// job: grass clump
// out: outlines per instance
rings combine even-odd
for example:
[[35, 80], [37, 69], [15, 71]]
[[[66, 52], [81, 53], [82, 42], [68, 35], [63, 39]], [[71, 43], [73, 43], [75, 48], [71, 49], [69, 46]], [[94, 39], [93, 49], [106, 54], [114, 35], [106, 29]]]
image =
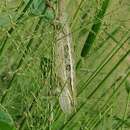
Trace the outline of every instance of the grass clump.
[[[130, 130], [129, 113], [129, 80], [130, 36], [130, 27], [128, 23], [130, 16], [128, 10], [128, 0], [121, 1], [117, 0], [113, 1], [105, 0], [100, 1], [96, 0], [77, 0], [73, 1], [69, 0], [65, 1], [53, 0], [22, 0], [18, 1], [12, 0], [4, 0], [0, 2], [0, 83], [0, 102], [2, 109], [0, 109], [0, 128], [1, 127], [11, 126], [10, 130], [15, 127], [18, 130], [100, 130]], [[2, 130], [8, 130], [8, 128], [2, 128]], [[5, 124], [1, 125], [3, 119]], [[8, 4], [12, 1], [12, 6]]]

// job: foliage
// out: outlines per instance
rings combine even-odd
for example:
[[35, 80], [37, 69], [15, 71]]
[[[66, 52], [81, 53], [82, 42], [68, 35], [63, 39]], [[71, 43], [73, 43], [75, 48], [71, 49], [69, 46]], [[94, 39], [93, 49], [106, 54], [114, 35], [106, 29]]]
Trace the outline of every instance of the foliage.
[[[129, 79], [130, 73], [129, 69], [130, 63], [130, 28], [129, 21], [130, 17], [129, 10], [129, 0], [116, 0], [112, 1], [108, 0], [65, 0], [64, 6], [65, 10], [68, 15], [64, 22], [69, 25], [70, 33], [58, 39], [56, 36], [58, 35], [65, 25], [61, 26], [62, 21], [59, 20], [59, 1], [55, 0], [1, 0], [0, 3], [0, 101], [1, 105], [4, 110], [0, 110], [0, 126], [2, 130], [13, 130], [14, 124], [17, 130], [119, 130], [130, 130], [130, 115], [129, 102], [130, 98], [129, 87]], [[59, 103], [59, 96], [63, 88], [61, 86], [61, 77], [56, 75], [58, 70], [55, 68], [57, 59], [55, 56], [55, 47], [59, 41], [70, 35], [72, 36], [73, 57], [76, 75], [76, 89], [77, 93], [75, 110], [69, 113], [65, 113], [63, 112]], [[69, 109], [68, 102], [63, 102], [64, 108]], [[12, 1], [13, 5], [9, 5]], [[71, 97], [67, 97], [68, 101]], [[61, 65], [57, 68], [60, 69]]]

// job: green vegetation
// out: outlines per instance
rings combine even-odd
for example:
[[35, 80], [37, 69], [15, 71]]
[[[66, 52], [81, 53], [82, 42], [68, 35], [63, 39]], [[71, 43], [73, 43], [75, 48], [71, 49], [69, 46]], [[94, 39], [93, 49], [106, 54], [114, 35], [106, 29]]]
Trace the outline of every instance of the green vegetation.
[[109, 0], [104, 0], [100, 10], [99, 11], [95, 17], [92, 27], [91, 31], [90, 31], [86, 40], [83, 48], [81, 54], [82, 57], [84, 57], [88, 54], [91, 47], [93, 43], [94, 42], [97, 35], [100, 29], [102, 20], [108, 6], [109, 2]]
[[15, 130], [14, 125], [13, 119], [11, 117], [5, 110], [4, 111], [2, 105], [0, 108], [0, 129], [5, 130]]
[[[0, 130], [130, 130], [130, 23], [130, 5], [129, 0], [62, 0], [61, 6], [59, 0], [0, 0]], [[72, 66], [73, 64], [75, 76], [72, 73]], [[68, 88], [64, 89], [67, 83]], [[73, 83], [72, 78], [74, 78], [74, 88]], [[72, 90], [75, 89], [75, 94]], [[75, 100], [73, 97], [76, 95]], [[66, 78], [64, 75], [66, 72]]]

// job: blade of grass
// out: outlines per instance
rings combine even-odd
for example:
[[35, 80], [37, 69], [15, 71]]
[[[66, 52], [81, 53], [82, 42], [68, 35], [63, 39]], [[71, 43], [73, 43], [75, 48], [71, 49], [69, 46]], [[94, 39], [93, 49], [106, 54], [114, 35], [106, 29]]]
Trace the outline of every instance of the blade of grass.
[[[101, 110], [104, 111], [105, 111], [105, 110], [107, 107], [109, 102], [110, 102], [113, 97], [117, 92], [120, 88], [123, 83], [125, 82], [127, 78], [130, 74], [130, 73], [129, 71], [126, 75], [125, 77], [124, 75], [124, 77], [118, 86], [108, 98], [103, 106], [102, 106]], [[100, 125], [98, 124], [102, 121], [100, 120], [98, 120], [95, 126]], [[90, 126], [94, 126], [91, 124], [92, 122], [93, 123], [95, 119], [90, 121], [91, 123], [89, 123]]]
[[[17, 66], [16, 70], [18, 70], [22, 64], [26, 55], [27, 54], [30, 47], [33, 41], [33, 38], [31, 38], [28, 43], [25, 50], [24, 51], [24, 52]], [[10, 88], [17, 74], [18, 73], [14, 73], [14, 75], [13, 75], [11, 80], [10, 81], [8, 86], [5, 92], [2, 97], [0, 103], [1, 101], [1, 105], [3, 103], [8, 92], [8, 91]], [[40, 18], [35, 28], [33, 33], [35, 34], [38, 30], [39, 29], [42, 22], [42, 18]], [[45, 8], [43, 13], [46, 11], [47, 7]]]
[[[40, 94], [42, 90], [44, 85], [46, 84], [45, 81], [46, 80], [42, 80], [44, 81], [42, 85], [43, 86], [40, 86], [39, 90], [35, 93], [33, 94], [33, 98], [31, 104], [30, 102], [30, 107], [28, 109], [28, 113], [29, 111], [31, 115], [32, 111], [33, 110], [35, 105], [37, 105], [37, 103], [36, 99], [40, 98], [41, 95]], [[19, 127], [20, 125], [19, 130], [22, 130], [24, 127], [26, 122], [27, 116], [24, 115], [24, 112], [25, 114], [27, 110], [25, 108], [23, 111], [23, 115], [18, 119], [20, 120]], [[48, 117], [46, 117], [43, 124], [46, 124], [47, 126], [46, 127], [48, 126], [47, 122], [48, 124], [48, 121], [46, 118]], [[52, 77], [49, 76], [49, 74], [48, 73], [46, 79], [52, 78], [50, 80], [53, 80]], [[39, 41], [39, 44], [41, 44], [42, 40], [41, 38]], [[50, 110], [48, 114], [53, 112], [53, 110]], [[50, 96], [48, 95], [47, 99], [49, 102], [49, 98], [51, 95]], [[41, 32], [43, 33], [41, 34], [45, 34], [43, 32], [43, 28]], [[52, 64], [51, 67], [52, 68]], [[52, 71], [52, 69], [50, 70]], [[52, 74], [50, 75], [52, 76]], [[53, 81], [49, 81], [51, 82]]]
[[[34, 97], [31, 103], [30, 102], [30, 107], [28, 109], [29, 112], [31, 113], [34, 107], [35, 104], [36, 106], [37, 101], [36, 103], [36, 98], [37, 100], [42, 89], [42, 87], [38, 90], [40, 91], [38, 91], [34, 94], [36, 95], [32, 97]], [[25, 117], [25, 114], [27, 110], [25, 109], [23, 112], [23, 114], [20, 119], [21, 119], [20, 123], [19, 124], [19, 130], [22, 130], [24, 127], [27, 117], [26, 115]], [[45, 81], [43, 84], [44, 87], [45, 83]], [[48, 78], [48, 77], [47, 76], [47, 78]], [[44, 121], [44, 123], [45, 123], [45, 122]]]
[[75, 20], [80, 9], [85, 0], [81, 0], [79, 5], [76, 11], [75, 12], [73, 17], [72, 18], [72, 23], [71, 21], [70, 26], [71, 28]]
[[[90, 76], [87, 80], [87, 82], [86, 80], [83, 86], [85, 86], [79, 91], [78, 96], [84, 91], [84, 90], [91, 82], [97, 75], [102, 69], [103, 67], [104, 69], [104, 67], [114, 56], [122, 47], [130, 38], [129, 36], [126, 40], [121, 43], [117, 42], [117, 46], [114, 47], [110, 52], [104, 59], [97, 68], [95, 72], [96, 73], [94, 73], [91, 75]], [[114, 40], [115, 42], [117, 41], [115, 40]]]
[[[98, 49], [99, 49], [105, 45], [106, 42], [107, 44], [107, 42], [111, 37], [112, 36], [113, 36], [117, 33], [120, 28], [119, 26], [117, 27], [109, 34], [105, 40], [101, 42], [99, 47], [97, 47], [99, 48], [95, 50], [98, 51]], [[77, 62], [76, 67], [76, 71], [79, 67], [79, 65], [80, 65], [82, 60], [81, 59]], [[109, 35], [110, 35], [110, 36], [109, 37]]]
[[128, 51], [127, 52], [118, 62], [113, 68], [107, 75], [99, 84], [87, 98], [90, 99], [99, 88], [101, 87], [102, 83], [106, 81], [109, 77], [115, 70], [125, 58], [129, 55], [130, 51], [130, 50]]
[[[112, 107], [111, 103], [105, 110], [102, 114], [101, 112], [100, 122], [101, 122], [107, 113], [111, 110]], [[92, 130], [97, 126], [97, 122], [94, 122], [92, 125], [91, 124], [89, 129], [93, 129]], [[99, 123], [98, 122], [98, 124], [99, 124]]]
[[[122, 78], [123, 77], [119, 76], [107, 90], [100, 96], [96, 102], [94, 102], [90, 108], [90, 110], [91, 110], [96, 107], [101, 99], [107, 94], [112, 90], [110, 89], [114, 89], [114, 88], [118, 81], [119, 82]], [[88, 125], [90, 121], [89, 117], [88, 120], [86, 120], [82, 122], [82, 126], [85, 125], [83, 126], [88, 126], [87, 123]], [[86, 113], [85, 111], [86, 118], [88, 113], [89, 114], [88, 110]], [[111, 99], [110, 97], [109, 100]]]
[[[94, 50], [97, 51], [105, 45], [105, 42], [106, 44], [108, 40], [112, 38], [113, 40], [114, 35], [120, 30], [120, 26], [116, 27], [111, 33], [108, 33], [108, 32], [104, 30], [104, 32], [106, 32], [108, 36], [107, 37], [105, 40], [100, 43], [100, 46], [99, 46]], [[114, 40], [115, 42], [115, 37]]]
[[[126, 40], [119, 44], [120, 43], [115, 39], [113, 38], [115, 42], [117, 42], [118, 43], [117, 46], [114, 47], [110, 52], [104, 59], [105, 60], [102, 60], [101, 64], [98, 66], [94, 74], [90, 75], [90, 76], [86, 82], [85, 81], [84, 86], [81, 90], [80, 88], [78, 95], [77, 93], [78, 98], [80, 95], [84, 90], [85, 88], [86, 90], [86, 88], [97, 75], [102, 69], [111, 59], [113, 56], [114, 58], [114, 56], [124, 44], [125, 43], [129, 40], [130, 37], [129, 36]], [[125, 35], [123, 37], [127, 35], [125, 33]], [[60, 114], [59, 115], [60, 117]], [[58, 117], [57, 118], [58, 120]]]
[[127, 102], [126, 102], [124, 114], [122, 120], [124, 121], [120, 123], [119, 123], [117, 127], [113, 129], [118, 130], [120, 127], [121, 129], [122, 130], [124, 129], [122, 128], [124, 123], [125, 122], [128, 110], [129, 101], [130, 95], [130, 93], [128, 93], [127, 98]]
[[[129, 54], [130, 52], [130, 50], [126, 52], [126, 53], [117, 63], [111, 70], [104, 78], [97, 86], [87, 97], [87, 99], [90, 99], [94, 94], [102, 85], [109, 77], [116, 69]], [[85, 106], [86, 102], [84, 104], [83, 102], [74, 114], [71, 115], [73, 116], [69, 116], [71, 117], [66, 121], [66, 123], [61, 126], [60, 129], [61, 130], [63, 130], [68, 123], [73, 119], [75, 115], [77, 115], [81, 108], [83, 108]]]
[[[7, 41], [9, 37], [10, 34], [11, 35], [14, 30], [14, 28], [12, 26], [8, 31], [7, 33], [8, 35], [6, 35], [2, 41], [2, 47], [0, 49], [0, 57], [3, 51]], [[19, 19], [20, 21], [24, 15], [24, 14], [30, 6], [33, 1], [34, 0], [29, 0], [29, 1], [23, 10], [18, 18], [17, 17], [16, 24], [18, 24], [19, 23]]]
[[[104, 113], [106, 110], [110, 101], [112, 100], [113, 96], [117, 93], [121, 86], [126, 80], [130, 73], [129, 71], [124, 77], [121, 82], [120, 82], [118, 86], [113, 92], [107, 99], [103, 106], [99, 109], [102, 110], [101, 113]], [[99, 114], [98, 113], [96, 117], [93, 117], [95, 118], [90, 120], [89, 118], [88, 122], [86, 121], [87, 122], [83, 125], [87, 126], [91, 126], [89, 127], [94, 126], [94, 122], [96, 126], [99, 125], [99, 122], [100, 124], [102, 119], [98, 120], [99, 118], [98, 119]], [[92, 108], [95, 107], [95, 102], [92, 107]], [[111, 85], [113, 86], [115, 83], [115, 82]], [[84, 115], [88, 116], [86, 115], [88, 112]], [[118, 82], [118, 79], [117, 80]], [[107, 91], [106, 92], [107, 94]], [[97, 106], [97, 103], [96, 104]]]
[[100, 29], [102, 23], [101, 22], [107, 9], [108, 5], [110, 0], [104, 0], [100, 11], [98, 13], [95, 18], [94, 23], [91, 30], [88, 35], [82, 50], [81, 52], [81, 56], [83, 57], [87, 56], [89, 52], [91, 47], [92, 47], [93, 44]]

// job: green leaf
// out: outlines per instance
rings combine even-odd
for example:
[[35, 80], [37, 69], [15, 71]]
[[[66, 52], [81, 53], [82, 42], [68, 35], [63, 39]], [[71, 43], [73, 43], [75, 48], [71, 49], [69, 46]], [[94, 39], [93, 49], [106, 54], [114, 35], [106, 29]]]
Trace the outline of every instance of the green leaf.
[[126, 122], [127, 129], [128, 128], [130, 128], [130, 116], [128, 116]]
[[11, 117], [7, 112], [0, 111], [0, 130], [15, 130], [14, 125], [13, 119]]
[[25, 3], [28, 3], [30, 1], [28, 0], [24, 0]]
[[10, 24], [10, 21], [9, 16], [5, 15], [0, 15], [0, 27], [2, 27]]
[[11, 127], [8, 123], [0, 121], [0, 130], [15, 130], [12, 125]]
[[10, 8], [14, 8], [18, 7], [19, 3], [20, 5], [21, 0], [7, 0], [7, 7]]
[[2, 121], [6, 122], [11, 125], [13, 125], [13, 121], [10, 115], [4, 112], [0, 111], [0, 121]]
[[11, 21], [15, 22], [17, 15], [15, 12], [4, 12], [0, 13], [0, 27], [6, 27], [10, 25], [11, 25]]
[[48, 21], [52, 21], [55, 17], [54, 11], [51, 9], [47, 9], [44, 16], [45, 16], [46, 20]]
[[82, 28], [80, 32], [79, 33], [79, 37], [81, 37], [85, 35], [88, 30], [86, 29], [88, 28]]
[[94, 21], [94, 25], [93, 23], [91, 30], [88, 35], [84, 44], [83, 48], [82, 49], [81, 56], [83, 57], [87, 56], [90, 50], [90, 49], [92, 46], [94, 42], [99, 31], [102, 24], [102, 20], [106, 11], [110, 0], [104, 0], [102, 6], [100, 10], [95, 17]]
[[59, 1], [57, 0], [52, 0], [53, 3], [57, 3]]
[[128, 94], [130, 91], [130, 81], [128, 80], [126, 80], [125, 85], [125, 87]]
[[36, 15], [41, 15], [43, 12], [45, 8], [45, 6], [46, 6], [44, 1], [42, 0], [33, 0], [33, 2], [31, 8], [31, 12], [32, 14], [38, 16]]

